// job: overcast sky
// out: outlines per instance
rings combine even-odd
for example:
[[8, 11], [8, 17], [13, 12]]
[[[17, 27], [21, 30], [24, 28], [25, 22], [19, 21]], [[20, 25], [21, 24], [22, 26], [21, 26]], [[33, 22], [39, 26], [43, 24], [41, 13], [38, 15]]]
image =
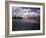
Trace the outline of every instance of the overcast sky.
[[13, 16], [18, 16], [22, 17], [24, 16], [28, 16], [31, 15], [29, 16], [35, 15], [35, 16], [39, 15], [40, 11], [40, 8], [36, 8], [28, 7], [12, 7], [12, 16], [15, 17]]

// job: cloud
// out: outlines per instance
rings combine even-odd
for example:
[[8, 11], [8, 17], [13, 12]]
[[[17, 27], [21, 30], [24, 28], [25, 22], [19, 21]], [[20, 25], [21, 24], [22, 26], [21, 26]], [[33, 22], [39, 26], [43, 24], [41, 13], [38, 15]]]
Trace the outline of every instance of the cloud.
[[39, 10], [35, 11], [38, 13], [41, 11]]
[[[16, 16], [24, 17], [31, 16], [38, 16], [40, 14], [33, 11], [30, 10], [32, 9], [23, 9], [20, 7], [15, 7], [17, 8], [13, 8], [14, 13], [13, 11], [12, 15], [13, 17]], [[39, 12], [41, 10], [36, 11]]]

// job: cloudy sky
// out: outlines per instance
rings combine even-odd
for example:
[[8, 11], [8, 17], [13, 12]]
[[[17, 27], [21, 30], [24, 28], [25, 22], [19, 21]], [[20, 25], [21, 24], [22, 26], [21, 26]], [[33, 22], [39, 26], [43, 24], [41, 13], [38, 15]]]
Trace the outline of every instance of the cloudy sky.
[[12, 7], [12, 14], [13, 18], [15, 16], [25, 17], [23, 16], [34, 16], [32, 15], [36, 16], [39, 15], [40, 11], [40, 8], [36, 8], [28, 7]]

